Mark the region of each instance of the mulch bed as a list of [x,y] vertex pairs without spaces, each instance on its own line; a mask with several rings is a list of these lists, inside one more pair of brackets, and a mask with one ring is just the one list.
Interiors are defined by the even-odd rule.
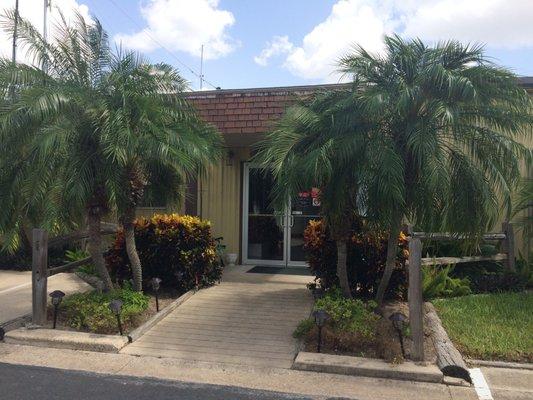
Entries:
[[[399,337],[397,332],[390,321],[389,316],[394,312],[400,311],[407,316],[409,315],[407,303],[401,302],[387,303],[383,309],[383,315],[378,322],[374,338],[368,339],[359,336],[355,334],[345,333],[339,334],[327,326],[322,329],[322,344],[321,352],[328,354],[342,355],[383,359],[388,362],[395,363],[403,362],[404,358],[402,355]],[[317,340],[318,332],[315,326],[304,339],[303,348],[304,351],[313,352],[317,352]],[[424,345],[425,349],[426,361],[434,363],[436,359],[435,350],[428,332],[426,332]],[[403,338],[407,358],[408,358],[412,344],[410,337],[408,336]]]

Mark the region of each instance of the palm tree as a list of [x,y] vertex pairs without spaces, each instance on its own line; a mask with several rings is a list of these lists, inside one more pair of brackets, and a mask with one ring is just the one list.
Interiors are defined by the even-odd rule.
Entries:
[[[161,184],[174,182],[176,176],[182,177],[203,166],[204,161],[216,153],[212,145],[218,143],[218,137],[211,128],[201,123],[182,97],[186,84],[175,70],[165,65],[150,65],[133,53],[114,53],[109,49],[107,35],[97,20],[89,24],[78,14],[75,24],[70,27],[64,19],[57,25],[57,39],[51,43],[46,43],[30,22],[19,20],[19,41],[28,51],[37,65],[47,65],[46,71],[33,66],[19,64],[15,66],[7,60],[0,60],[0,86],[5,99],[8,93],[14,93],[13,101],[3,103],[0,113],[0,136],[6,146],[2,146],[0,183],[3,194],[0,198],[0,227],[7,232],[25,215],[33,214],[40,208],[46,211],[38,222],[45,226],[82,221],[84,213],[89,232],[88,250],[107,289],[113,287],[102,254],[101,220],[111,211],[119,211],[127,238],[128,248],[137,289],[141,287],[141,269],[134,243],[133,221],[136,206],[142,197],[145,185],[152,181]],[[9,14],[5,24],[7,30],[13,26],[13,15]],[[158,169],[165,173],[157,176]],[[178,189],[171,188],[170,194]]]
[[[107,289],[113,286],[101,252],[102,238],[100,232],[101,221],[110,209],[121,179],[105,154],[105,133],[95,129],[103,106],[98,91],[109,61],[109,52],[106,35],[98,21],[89,26],[79,14],[74,27],[70,27],[64,19],[58,24],[56,40],[48,44],[36,29],[25,19],[19,19],[18,34],[19,45],[27,50],[35,65],[42,66],[46,65],[46,69],[24,64],[13,65],[9,60],[0,60],[0,83],[3,95],[14,93],[14,99],[3,107],[0,114],[0,132],[3,143],[9,144],[2,147],[2,169],[9,178],[2,182],[2,192],[18,198],[17,203],[11,203],[8,196],[3,197],[0,221],[5,223],[31,212],[37,207],[42,207],[50,211],[41,221],[45,226],[55,222],[50,217],[54,216],[61,221],[67,221],[72,213],[80,214],[84,211],[89,231],[88,250]],[[9,13],[3,23],[5,30],[11,30],[14,20],[14,13]],[[11,153],[20,157],[15,165],[7,164]],[[4,231],[11,227],[2,225]]]
[[[356,216],[363,212],[360,194],[361,170],[353,167],[353,160],[362,156],[358,139],[363,137],[362,129],[365,125],[362,115],[354,109],[349,112],[342,99],[350,93],[346,88],[332,92],[320,92],[311,101],[303,102],[289,108],[275,127],[259,145],[255,160],[273,174],[275,183],[272,193],[272,200],[278,207],[282,207],[299,192],[310,187],[319,187],[321,191],[321,211],[327,227],[336,243],[337,253],[337,274],[343,294],[347,297],[352,297],[347,270],[347,251],[350,234]],[[338,119],[353,127],[353,135],[349,136],[337,131]]]
[[[263,160],[277,171],[276,198],[289,198],[299,189],[300,181],[307,185],[311,181],[342,194],[341,185],[347,184],[358,189],[350,194],[369,220],[389,230],[386,268],[376,294],[377,303],[381,304],[395,264],[398,234],[403,221],[409,221],[424,229],[462,232],[474,236],[490,228],[497,219],[500,201],[508,196],[520,177],[520,160],[528,155],[528,149],[517,140],[531,134],[531,104],[527,93],[518,86],[516,75],[487,61],[480,46],[466,46],[454,41],[428,46],[418,40],[406,40],[393,36],[385,38],[386,52],[382,55],[372,55],[359,46],[339,61],[339,71],[352,78],[352,82],[333,94],[320,94],[308,105],[291,108],[261,146]],[[348,180],[338,180],[339,171],[348,176]]]
[[170,204],[175,203],[183,197],[183,184],[188,178],[200,173],[218,157],[221,143],[221,138],[214,128],[201,121],[194,110],[183,97],[184,91],[188,89],[188,85],[172,67],[163,64],[151,65],[134,53],[118,54],[110,62],[110,71],[105,80],[106,116],[101,122],[103,130],[108,132],[115,140],[121,153],[116,155],[123,172],[123,183],[118,200],[118,210],[119,218],[124,230],[126,249],[132,271],[135,290],[142,290],[142,268],[135,244],[134,225],[136,208],[143,199],[146,187],[153,188],[160,187],[158,201],[166,200]]

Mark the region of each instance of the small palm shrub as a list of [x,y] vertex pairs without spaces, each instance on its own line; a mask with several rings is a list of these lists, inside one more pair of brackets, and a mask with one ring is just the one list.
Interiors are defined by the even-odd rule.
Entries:
[[[202,287],[211,285],[221,278],[223,268],[216,255],[216,246],[212,236],[210,222],[193,216],[171,214],[169,215],[155,215],[150,218],[140,218],[135,221],[135,233],[136,245],[143,269],[143,282],[146,289],[149,280],[154,277],[162,278],[161,286],[165,287],[185,291],[197,286]],[[113,278],[119,282],[131,279],[132,275],[126,250],[123,231],[119,231],[113,244],[106,257],[108,267]]]
[[[347,269],[350,286],[353,294],[359,298],[368,299],[374,298],[376,291],[385,268],[388,234],[383,231],[371,230],[362,219],[355,224],[351,233],[348,249]],[[335,242],[321,220],[310,221],[304,233],[304,248],[307,254],[310,270],[315,276],[317,281],[326,289],[338,286],[338,281],[336,269],[337,257]],[[406,237],[402,232],[397,242],[399,242],[396,265],[391,278],[386,294],[386,298],[404,300],[407,295],[407,271],[404,265],[408,255],[408,246]]]
[[436,298],[465,296],[471,294],[470,283],[468,278],[454,278],[450,275],[453,271],[453,267],[449,265],[445,267],[441,267],[433,265],[430,265],[422,267],[422,280],[423,296],[424,300],[430,300]]

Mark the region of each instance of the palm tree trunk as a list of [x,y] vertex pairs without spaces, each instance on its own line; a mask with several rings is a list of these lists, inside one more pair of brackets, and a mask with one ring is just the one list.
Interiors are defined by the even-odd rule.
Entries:
[[353,298],[351,291],[348,277],[347,268],[347,244],[345,240],[340,239],[336,241],[337,253],[337,274],[339,281],[340,286],[344,296],[347,298]]
[[398,244],[398,238],[400,231],[401,218],[397,218],[399,219],[394,220],[391,226],[390,233],[387,245],[387,250],[386,263],[384,273],[378,287],[376,296],[376,300],[378,307],[381,307],[384,299],[386,289],[387,289],[394,269],[396,264],[396,260]]
[[133,277],[133,289],[136,291],[142,291],[142,265],[136,248],[134,228],[135,208],[129,207],[124,213],[121,219],[124,230],[125,243],[126,247],[126,251],[129,259]]
[[88,228],[89,232],[88,245],[88,250],[97,271],[104,284],[104,289],[107,291],[113,289],[113,285],[108,271],[106,267],[104,258],[102,252],[101,218],[100,212],[93,212],[89,211],[88,216]]

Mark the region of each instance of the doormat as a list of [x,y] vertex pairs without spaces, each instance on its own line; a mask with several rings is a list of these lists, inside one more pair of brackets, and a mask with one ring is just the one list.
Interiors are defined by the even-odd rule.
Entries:
[[307,276],[311,276],[307,267],[279,267],[263,266],[259,265],[254,267],[247,271],[247,273],[275,274]]

